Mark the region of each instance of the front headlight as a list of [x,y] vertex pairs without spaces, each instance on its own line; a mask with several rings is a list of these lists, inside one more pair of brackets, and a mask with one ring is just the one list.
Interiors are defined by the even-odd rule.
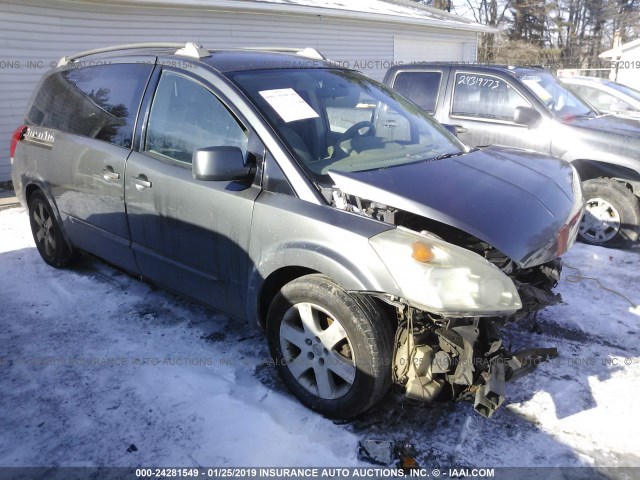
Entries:
[[513,313],[522,307],[521,301],[514,284],[510,278],[489,262],[473,252],[446,242],[433,236],[423,235],[402,227],[397,227],[374,236],[369,239],[371,245],[383,262],[406,298],[412,305],[429,312],[460,316],[485,316],[497,314],[504,315]]

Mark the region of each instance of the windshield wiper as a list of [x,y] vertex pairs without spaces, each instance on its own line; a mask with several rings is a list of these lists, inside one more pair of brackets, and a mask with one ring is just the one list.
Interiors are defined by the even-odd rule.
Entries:
[[447,159],[453,157],[459,156],[479,150],[480,149],[476,147],[476,148],[469,149],[468,151],[463,151],[446,153],[432,158],[431,160],[435,161],[440,160]]

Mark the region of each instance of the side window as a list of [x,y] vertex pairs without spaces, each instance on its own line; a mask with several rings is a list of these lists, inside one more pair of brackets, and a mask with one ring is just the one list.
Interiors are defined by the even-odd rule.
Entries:
[[501,78],[487,75],[457,73],[455,79],[454,93],[451,111],[451,115],[474,117],[505,121],[513,121],[514,109],[519,106],[531,106],[511,85]]
[[415,103],[424,110],[432,114],[435,113],[437,100],[442,76],[442,72],[400,72],[396,77],[394,83],[394,90],[395,90]]
[[246,155],[248,139],[248,132],[238,122],[235,117],[214,94],[201,84],[180,74],[164,71],[153,99],[145,143],[144,151],[182,162],[191,163],[193,152],[201,148],[217,146],[238,146]]
[[63,130],[71,111],[66,101],[66,98],[69,86],[63,77],[61,73],[52,73],[44,79],[33,100],[31,107],[27,113],[26,120],[29,125]]
[[151,70],[151,66],[140,64],[114,64],[100,66],[72,69],[49,76],[43,83],[27,116],[29,121],[35,125],[57,129],[107,142],[127,148],[131,147],[135,119],[143,91]]

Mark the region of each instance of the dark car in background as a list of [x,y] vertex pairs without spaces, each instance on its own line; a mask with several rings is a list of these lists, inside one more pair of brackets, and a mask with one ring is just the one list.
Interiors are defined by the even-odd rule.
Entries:
[[[208,50],[191,43],[113,47],[68,56],[39,83],[11,144],[12,176],[17,195],[28,210],[35,243],[44,261],[57,268],[68,264],[77,250],[87,251],[127,271],[265,329],[274,364],[293,393],[308,406],[330,416],[348,418],[367,410],[382,398],[394,382],[416,400],[431,401],[444,390],[456,398],[474,395],[476,409],[487,417],[504,401],[504,383],[519,366],[531,366],[500,342],[498,326],[560,301],[552,290],[560,279],[560,257],[574,242],[583,205],[579,177],[571,164],[547,155],[500,147],[472,151],[424,112],[389,88],[356,72],[337,67],[310,51]],[[78,59],[99,54],[104,66],[84,66]]]
[[[494,144],[527,149],[556,156],[571,162],[581,176],[586,205],[586,210],[580,226],[579,238],[588,243],[611,247],[627,246],[637,241],[640,230],[640,122],[611,115],[602,115],[567,88],[548,72],[539,68],[529,68],[441,63],[421,63],[393,66],[386,74],[385,83],[418,105],[440,122],[454,128],[460,141],[472,147],[482,147]],[[388,128],[397,128],[392,122]]]

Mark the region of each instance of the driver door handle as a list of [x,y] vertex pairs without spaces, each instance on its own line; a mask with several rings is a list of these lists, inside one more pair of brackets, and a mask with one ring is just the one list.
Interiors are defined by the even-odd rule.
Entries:
[[143,191],[148,188],[152,188],[152,184],[145,175],[141,174],[139,176],[134,178],[134,182],[137,190],[142,191]]
[[456,134],[461,134],[468,133],[468,129],[467,128],[460,125],[455,125]]
[[103,177],[106,181],[116,180],[120,178],[120,174],[115,172],[114,171],[112,166],[106,166],[101,172],[101,173]]

